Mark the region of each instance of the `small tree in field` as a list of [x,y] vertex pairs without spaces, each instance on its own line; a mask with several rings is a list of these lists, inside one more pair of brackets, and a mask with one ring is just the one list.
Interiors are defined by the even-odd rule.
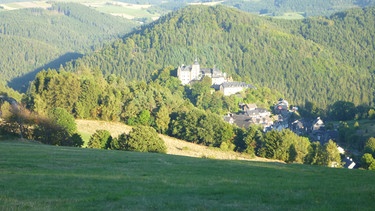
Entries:
[[372,156],[375,156],[375,139],[374,137],[370,137],[366,142],[365,144],[364,151],[366,153],[372,154]]
[[95,130],[97,131],[93,134],[92,134],[88,143],[88,147],[91,148],[103,149],[107,149],[110,148],[110,144],[112,140],[112,136],[110,135],[109,131],[105,130]]
[[158,134],[154,128],[148,126],[144,126],[140,125],[135,127],[128,133],[130,134],[121,134],[118,139],[118,145],[120,150],[136,151],[141,152],[151,152],[166,153],[166,146],[164,142],[158,135]]
[[331,140],[329,140],[328,143],[325,144],[323,150],[324,148],[324,165],[331,167],[341,167],[341,159],[339,149],[338,151],[336,143]]
[[64,109],[62,108],[56,107],[58,108],[54,108],[50,113],[49,116],[55,123],[61,127],[67,132],[70,134],[68,135],[73,135],[76,131],[77,130],[77,126],[74,118],[73,115],[72,115]]
[[361,161],[362,167],[365,169],[371,170],[375,170],[375,160],[371,154],[370,153],[366,153],[362,156]]
[[68,138],[63,142],[60,143],[61,146],[66,146],[81,147],[83,144],[84,143],[82,139],[81,135],[77,134],[79,133],[74,133],[73,135]]

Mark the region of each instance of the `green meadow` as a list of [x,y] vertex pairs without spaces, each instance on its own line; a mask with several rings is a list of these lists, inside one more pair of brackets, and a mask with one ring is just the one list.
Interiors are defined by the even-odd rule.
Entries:
[[334,169],[316,166],[231,160],[218,160],[149,153],[138,153],[132,152],[49,146],[27,141],[19,141],[1,140],[0,145],[0,210],[372,210],[375,206],[375,172],[360,170]]

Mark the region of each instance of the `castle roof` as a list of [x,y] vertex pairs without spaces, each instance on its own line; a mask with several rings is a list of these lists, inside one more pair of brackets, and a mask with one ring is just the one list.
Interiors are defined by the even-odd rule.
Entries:
[[225,82],[221,85],[223,88],[236,87],[252,88],[256,88],[252,85],[248,84],[244,82],[239,82],[233,81],[235,82]]

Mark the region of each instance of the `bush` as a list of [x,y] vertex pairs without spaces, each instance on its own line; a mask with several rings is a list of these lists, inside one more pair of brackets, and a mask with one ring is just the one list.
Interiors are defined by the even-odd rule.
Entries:
[[368,153],[372,155],[373,156],[375,156],[375,138],[373,137],[371,137],[366,141],[364,149],[364,153]]
[[118,146],[120,150],[136,151],[141,152],[151,152],[166,153],[167,148],[164,142],[158,135],[158,134],[154,128],[148,126],[144,126],[140,125],[135,127],[128,133],[130,134],[121,134],[118,139]]
[[88,143],[88,148],[106,149],[110,148],[110,144],[112,140],[112,136],[110,135],[109,131],[105,130],[98,130],[93,134],[92,134]]
[[62,146],[66,146],[81,147],[83,144],[84,143],[82,138],[80,134],[75,133],[74,134],[59,144]]
[[73,115],[72,115],[67,111],[65,109],[61,108],[57,107],[59,108],[55,108],[50,112],[49,116],[56,124],[60,126],[67,132],[71,135],[75,133],[77,129],[76,123]]
[[375,170],[375,160],[371,154],[370,153],[366,153],[362,156],[361,161],[361,166],[365,169],[371,170]]
[[224,151],[234,151],[234,150],[236,146],[232,143],[229,141],[225,141],[227,142],[222,142],[220,145],[220,149],[222,149]]

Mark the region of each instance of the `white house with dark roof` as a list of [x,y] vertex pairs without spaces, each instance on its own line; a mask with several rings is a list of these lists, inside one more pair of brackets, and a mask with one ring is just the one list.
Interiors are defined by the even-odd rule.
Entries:
[[311,129],[313,130],[311,131],[315,131],[325,127],[323,120],[319,117],[318,116],[314,122],[313,121],[312,127]]
[[234,94],[244,91],[246,89],[251,88],[255,88],[255,87],[251,85],[244,82],[239,82],[233,81],[235,82],[225,82],[220,85],[220,91],[222,91],[224,95],[224,96],[228,96]]

